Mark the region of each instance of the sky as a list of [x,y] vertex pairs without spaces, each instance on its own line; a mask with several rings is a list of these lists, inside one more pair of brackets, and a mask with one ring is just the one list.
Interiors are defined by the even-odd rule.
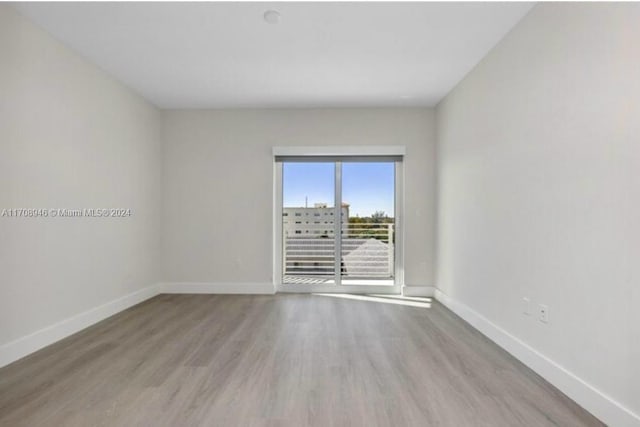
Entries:
[[[369,216],[377,211],[383,211],[389,216],[394,217],[394,162],[342,162],[342,200],[350,205],[350,216]],[[308,197],[308,207],[313,207],[315,203],[325,203],[329,206],[334,206],[334,163],[284,162],[283,167],[283,199],[284,207],[305,207],[305,197]]]

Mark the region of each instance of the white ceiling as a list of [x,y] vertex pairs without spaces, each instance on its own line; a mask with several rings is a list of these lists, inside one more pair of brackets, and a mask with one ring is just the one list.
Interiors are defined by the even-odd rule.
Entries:
[[[74,3],[16,3],[18,10],[60,40],[161,108],[288,107],[426,106],[432,106],[442,99],[532,7],[532,3],[479,2],[473,3],[178,3],[93,3],[78,2]],[[279,24],[268,24],[263,19],[263,13],[270,9],[278,10],[282,16]]]

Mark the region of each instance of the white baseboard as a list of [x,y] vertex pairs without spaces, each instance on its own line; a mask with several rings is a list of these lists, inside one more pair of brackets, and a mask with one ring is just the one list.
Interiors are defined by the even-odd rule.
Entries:
[[640,426],[640,416],[636,414],[550,359],[484,317],[464,304],[451,298],[437,288],[435,292],[436,299],[479,331],[522,362],[595,416],[608,425],[624,427]]
[[23,337],[0,346],[0,367],[5,366],[34,352],[54,343],[94,324],[128,308],[155,296],[158,294],[158,285],[153,285],[101,305],[66,319]]
[[188,294],[275,294],[275,286],[271,283],[220,283],[198,282],[168,282],[160,284],[159,289],[159,293]]
[[431,297],[435,296],[435,292],[436,288],[431,286],[410,286],[404,285],[406,286],[402,286],[402,295],[409,297]]

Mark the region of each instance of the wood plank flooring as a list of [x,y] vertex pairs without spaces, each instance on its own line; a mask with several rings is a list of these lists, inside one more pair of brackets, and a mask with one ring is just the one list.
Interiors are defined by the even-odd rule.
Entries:
[[121,313],[0,370],[0,426],[12,426],[382,426],[592,426],[603,424],[434,300],[422,307],[386,303],[387,296],[368,301],[304,294],[281,294],[273,296],[191,295],[161,295]]

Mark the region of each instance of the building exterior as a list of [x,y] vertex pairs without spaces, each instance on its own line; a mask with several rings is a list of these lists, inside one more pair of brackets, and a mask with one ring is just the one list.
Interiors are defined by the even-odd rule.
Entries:
[[[333,236],[334,232],[335,216],[335,208],[327,207],[327,203],[317,203],[312,207],[283,207],[283,234],[285,238],[290,237],[324,237]],[[342,228],[344,232],[348,229],[349,212],[349,205],[343,202],[342,209]]]

